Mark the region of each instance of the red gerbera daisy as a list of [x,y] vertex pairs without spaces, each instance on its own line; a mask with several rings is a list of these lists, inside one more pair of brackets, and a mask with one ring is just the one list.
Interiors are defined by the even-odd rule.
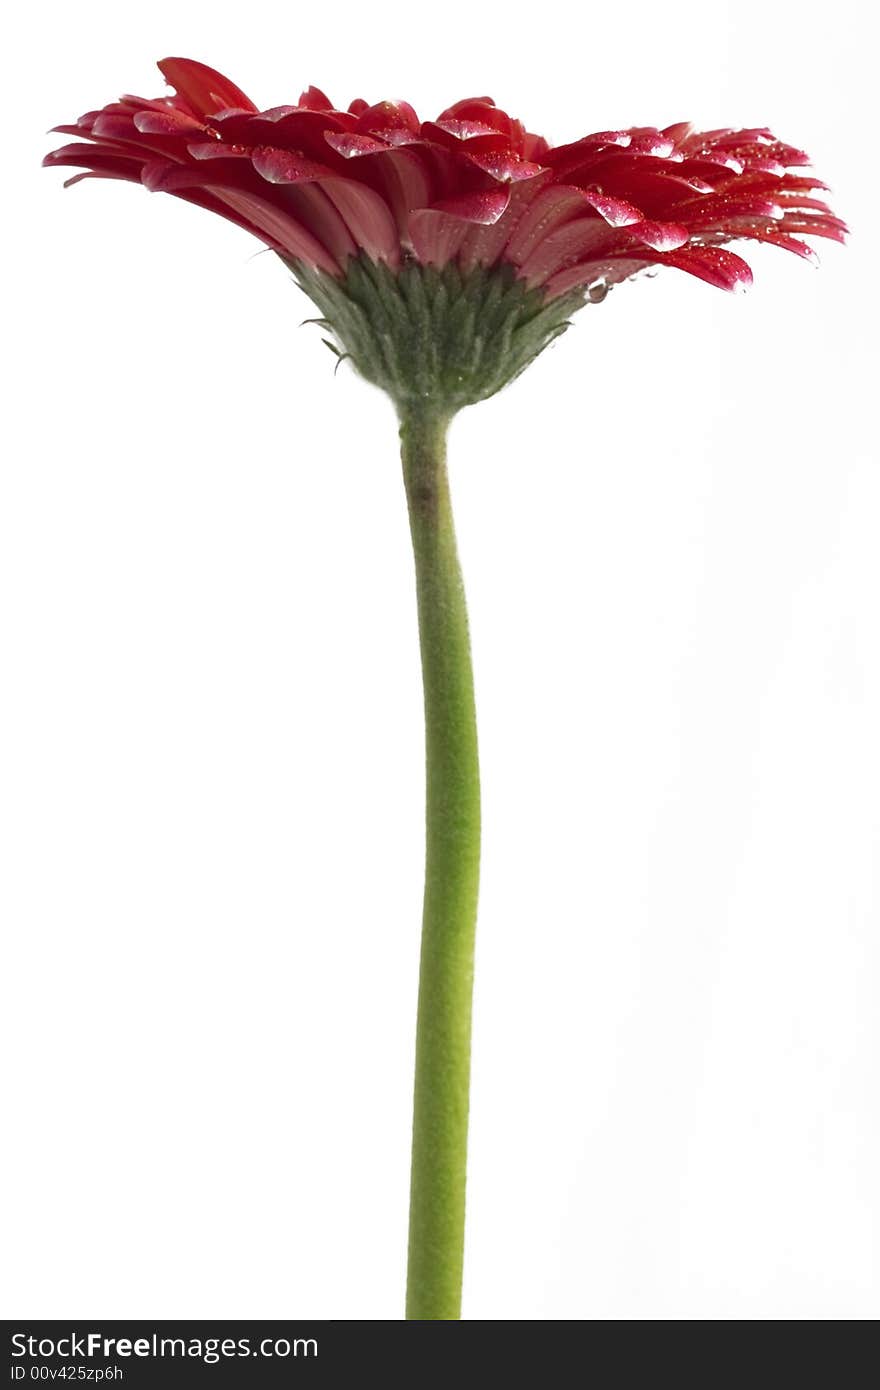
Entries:
[[[724,245],[737,239],[767,242],[808,258],[814,255],[803,235],[842,240],[846,227],[815,194],[826,187],[817,178],[790,170],[808,163],[806,154],[777,140],[766,128],[696,132],[688,124],[600,132],[554,148],[484,97],[458,101],[433,121],[421,121],[407,102],[354,103],[338,111],[321,91],[310,87],[295,104],[261,111],[235,84],[192,59],[168,58],[158,65],[177,94],[156,99],[127,96],[58,130],[93,142],[68,144],[46,156],[46,164],[85,167],[70,182],[89,177],[126,179],[186,199],[243,225],[308,277],[313,295],[316,275],[344,280],[356,256],[396,273],[408,265],[471,271],[505,266],[521,290],[539,290],[542,305],[564,296],[566,311],[647,267],[669,265],[730,291],[751,283],[749,265]],[[344,348],[361,365],[353,345],[339,332]],[[326,295],[318,297],[338,332]]]
[[69,182],[90,177],[125,179],[186,199],[243,225],[279,254],[321,309],[336,352],[391,395],[399,411],[403,467],[415,559],[427,734],[426,870],[416,1062],[407,1315],[417,1320],[459,1317],[462,1271],[472,975],[479,864],[480,805],[475,712],[464,594],[457,558],[445,461],[446,426],[456,410],[499,391],[566,327],[569,313],[646,267],[670,265],[730,291],[750,283],[750,268],[726,243],[753,239],[810,257],[804,234],[843,240],[844,225],[816,195],[825,185],[797,171],[808,158],[764,129],[695,131],[686,125],[606,131],[554,148],[482,97],[461,101],[424,123],[407,103],[355,101],[343,112],[312,87],[295,104],[261,111],[229,80],[191,60],[167,59],[159,65],[176,95],[152,100],[128,96],[59,130],[85,139],[54,151],[45,162],[85,168]]

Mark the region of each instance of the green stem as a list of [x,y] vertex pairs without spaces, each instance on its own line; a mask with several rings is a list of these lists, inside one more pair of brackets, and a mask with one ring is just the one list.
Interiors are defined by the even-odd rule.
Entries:
[[426,727],[426,864],[416,1049],[408,1275],[406,1317],[417,1320],[452,1320],[460,1318],[463,1255],[474,943],[479,875],[480,807],[476,720],[466,605],[456,547],[446,467],[446,417],[428,404],[401,409],[402,459],[415,561]]

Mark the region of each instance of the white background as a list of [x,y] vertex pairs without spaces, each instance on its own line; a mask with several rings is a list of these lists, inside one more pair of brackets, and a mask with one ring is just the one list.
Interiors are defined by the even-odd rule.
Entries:
[[59,139],[42,131],[127,91],[162,93],[152,60],[174,52],[211,62],[265,106],[291,101],[312,81],[338,101],[405,96],[427,117],[461,96],[486,93],[556,141],[632,123],[765,124],[809,150],[855,232],[848,250],[827,245],[819,272],[780,252],[748,251],[757,279],[750,295],[729,297],[674,271],[613,291],[511,390],[454,423],[451,475],[472,615],[484,777],[485,851],[478,951],[465,1315],[472,1319],[870,1319],[878,1314],[877,928],[880,821],[880,482],[876,453],[876,212],[872,48],[857,5],[628,5],[624,22],[606,7],[410,7],[85,3],[18,17],[5,99],[5,458],[0,515],[6,1083],[4,1315],[399,1318],[402,1304],[422,842],[422,729],[411,560],[391,407],[325,352],[283,267],[242,232],[187,205],[122,184],[89,182],[66,194],[37,161]]

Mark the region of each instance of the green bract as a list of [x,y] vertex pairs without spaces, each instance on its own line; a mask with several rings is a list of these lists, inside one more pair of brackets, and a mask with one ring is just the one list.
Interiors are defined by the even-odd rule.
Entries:
[[350,258],[345,277],[340,279],[285,257],[299,285],[324,313],[321,323],[333,333],[336,342],[327,344],[342,358],[349,358],[362,377],[385,390],[400,405],[430,398],[433,408],[451,417],[458,409],[492,396],[519,375],[569,324],[570,315],[586,302],[581,290],[547,301],[542,290],[528,288],[509,265],[463,271],[453,263],[438,268],[411,261],[396,272],[363,256]]

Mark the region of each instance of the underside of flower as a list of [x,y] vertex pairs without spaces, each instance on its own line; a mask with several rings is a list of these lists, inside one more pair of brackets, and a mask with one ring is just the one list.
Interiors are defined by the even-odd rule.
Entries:
[[[285,260],[331,322],[342,350],[371,381],[401,380],[402,344],[420,342],[427,322],[445,340],[491,303],[492,333],[507,332],[518,346],[505,374],[489,364],[488,328],[464,335],[443,368],[444,380],[472,371],[466,399],[479,399],[510,379],[562,326],[571,310],[648,267],[672,266],[728,291],[751,283],[750,267],[727,243],[761,241],[812,259],[806,235],[842,241],[846,228],[817,194],[827,186],[799,170],[809,159],[764,128],[695,131],[687,124],[602,131],[555,148],[483,97],[458,101],[433,121],[421,121],[407,102],[354,103],[338,111],[322,92],[310,87],[295,104],[261,110],[228,79],[196,61],[171,57],[158,64],[175,95],[153,99],[128,96],[57,130],[80,138],[46,156],[45,164],[83,168],[69,183],[92,177],[131,180],[209,209],[249,230]],[[384,313],[401,327],[397,368],[378,350]],[[367,353],[361,319],[369,296],[377,294],[372,350]],[[409,383],[434,381],[425,351],[416,351]],[[490,271],[501,277],[490,293]]]
[[400,408],[420,399],[430,399],[447,418],[460,409],[494,394],[521,373],[547,345],[567,329],[570,315],[585,302],[581,291],[548,299],[538,290],[529,289],[508,265],[462,271],[453,261],[442,267],[424,266],[412,259],[395,272],[363,255],[349,260],[344,278],[340,279],[294,261],[289,263],[299,284],[326,316],[317,322],[334,334],[335,343],[327,342],[341,360],[348,358],[363,377],[386,391]]

